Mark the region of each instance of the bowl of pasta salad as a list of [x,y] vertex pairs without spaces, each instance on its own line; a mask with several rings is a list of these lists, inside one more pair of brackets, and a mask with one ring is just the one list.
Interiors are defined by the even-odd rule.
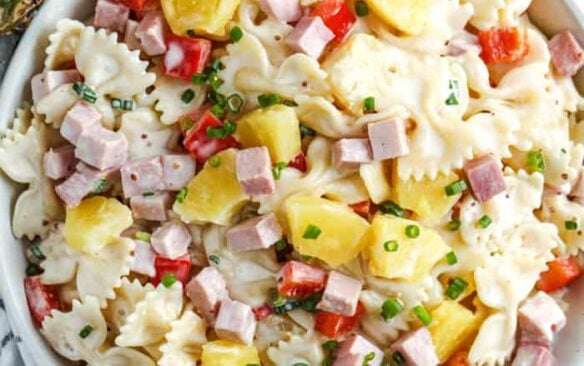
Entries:
[[582,365],[584,286],[579,279],[584,270],[584,96],[584,10],[574,1],[390,0],[47,0],[24,36],[0,91],[0,145],[2,241],[2,293],[26,364],[255,366],[506,365],[521,366]]

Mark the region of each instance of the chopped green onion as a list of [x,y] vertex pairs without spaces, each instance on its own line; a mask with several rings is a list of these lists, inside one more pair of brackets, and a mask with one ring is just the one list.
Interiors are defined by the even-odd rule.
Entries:
[[194,30],[192,29],[188,29],[186,32],[187,36],[191,38],[195,38],[196,36],[196,34]]
[[29,247],[29,249],[31,254],[33,258],[39,261],[42,261],[46,259],[46,257],[42,252],[39,244],[34,244]]
[[413,312],[416,317],[426,326],[430,324],[432,321],[432,317],[431,315],[423,305],[417,305],[417,306],[413,308]]
[[229,121],[225,121],[222,126],[211,126],[207,128],[206,133],[209,138],[216,139],[224,139],[228,136],[236,132],[237,126],[234,122]]
[[133,110],[134,106],[134,101],[132,100],[127,100],[115,99],[116,98],[112,99],[110,103],[112,107],[112,108],[117,109],[126,110],[124,111],[129,111]]
[[187,197],[188,193],[188,189],[187,187],[183,187],[179,192],[176,197],[176,201],[179,203],[184,203]]
[[209,258],[210,261],[217,265],[221,264],[220,263],[220,257],[216,255],[210,255]]
[[275,301],[273,304],[274,313],[279,315],[284,314],[293,310],[297,308],[301,307],[302,303],[298,300],[291,300],[289,301],[285,298],[278,294],[278,296],[282,297],[277,299],[278,303],[280,303],[283,298],[284,303],[280,305],[276,305]]
[[450,106],[455,105],[459,105],[460,90],[459,86],[459,82],[456,80],[450,80],[449,83],[449,89],[450,93],[449,96],[445,102],[446,105]]
[[189,88],[184,91],[181,97],[181,99],[183,102],[183,103],[187,104],[191,102],[192,102],[195,97],[195,92],[191,89]]
[[452,219],[447,225],[447,229],[450,231],[457,231],[460,227],[461,225],[461,221],[458,219]]
[[90,325],[87,325],[82,328],[83,329],[79,332],[79,336],[83,339],[87,338],[92,332],[94,328]]
[[375,359],[375,352],[371,351],[373,352],[370,352],[365,356],[363,361],[362,366],[369,366],[370,364],[369,362]]
[[304,125],[305,124],[300,124],[300,132],[302,137],[312,137],[316,136],[316,131],[311,128]]
[[446,256],[446,260],[449,265],[454,265],[458,263],[458,259],[456,255],[453,251],[450,251]]
[[564,225],[566,230],[577,230],[578,228],[578,223],[576,221],[568,220],[569,221],[565,221]]
[[401,313],[404,309],[404,305],[400,299],[396,298],[389,298],[382,304],[381,311],[381,315],[384,320],[387,321],[395,317]]
[[216,91],[212,90],[208,92],[207,96],[212,105],[218,105],[223,108],[227,107],[227,97],[221,93],[220,93]]
[[151,234],[147,232],[141,231],[139,231],[135,233],[135,238],[138,240],[146,242],[150,242],[151,240]]
[[384,214],[390,214],[399,217],[404,217],[405,213],[403,209],[398,205],[394,202],[389,200],[381,203],[379,206],[380,211]]
[[260,107],[264,108],[277,104],[279,104],[281,100],[279,95],[275,94],[262,94],[257,97],[258,102],[260,106]]
[[567,153],[567,150],[564,148],[562,148],[561,151],[564,155],[565,154]]
[[207,79],[212,89],[216,91],[218,89],[223,85],[224,81],[214,72],[207,76]]
[[78,96],[79,96],[87,102],[93,104],[97,101],[97,97],[96,92],[83,82],[75,82],[73,85],[73,89]]
[[367,3],[363,0],[357,0],[355,3],[355,11],[358,16],[361,17],[367,16],[369,13],[369,9]]
[[181,131],[188,131],[192,128],[193,128],[195,123],[192,118],[186,117],[180,121],[180,125]]
[[399,243],[395,240],[390,240],[392,241],[387,241],[383,244],[385,252],[394,252],[398,251],[399,247]]
[[331,354],[328,354],[323,360],[321,364],[321,366],[332,366],[333,362],[333,359]]
[[281,103],[284,105],[290,107],[298,107],[298,105],[295,101],[289,100],[285,100]]
[[143,192],[143,197],[151,197],[156,195],[157,194],[153,191],[145,191],[147,192]]
[[305,239],[314,240],[318,238],[322,232],[321,229],[314,225],[310,224],[305,230],[303,237]]
[[93,191],[92,192],[93,194],[97,194],[102,193],[105,188],[107,184],[107,180],[102,178],[98,180]]
[[338,341],[334,340],[331,340],[324,342],[322,345],[323,350],[328,351],[332,351],[338,348],[339,348],[340,345]]
[[220,70],[223,70],[225,67],[221,61],[219,59],[215,58],[216,59],[213,59],[210,65],[210,68],[211,70],[216,72]]
[[205,74],[197,73],[192,76],[192,83],[196,85],[204,85],[207,81],[207,77]]
[[392,356],[393,361],[398,365],[405,365],[406,360],[405,359],[403,355],[399,352],[394,352]]
[[317,306],[320,301],[321,301],[322,297],[322,293],[316,293],[306,298],[301,301],[301,307],[304,311],[312,313],[315,313],[317,310]]
[[420,230],[419,226],[415,225],[408,225],[405,230],[406,236],[413,239],[418,238],[420,234]]
[[236,43],[240,41],[242,38],[244,34],[242,30],[239,26],[235,26],[231,29],[230,33],[230,37],[232,41],[232,42]]
[[210,157],[208,161],[210,166],[214,167],[215,168],[219,167],[221,163],[220,157],[216,156],[218,155],[214,155]]
[[227,109],[232,113],[236,114],[240,113],[243,107],[244,103],[244,101],[242,97],[238,94],[232,94],[226,99]]
[[279,164],[278,162],[272,170],[274,178],[274,179],[279,180],[281,176],[281,171],[287,167],[287,164],[284,162],[280,162]]
[[43,270],[38,264],[34,263],[29,263],[25,271],[26,275],[30,277],[31,276],[35,276],[40,274],[43,273]]
[[492,220],[489,216],[485,215],[479,219],[478,224],[481,228],[486,228],[490,226],[492,222]]
[[546,167],[545,158],[542,151],[530,151],[527,156],[527,164],[528,168],[535,172],[539,172],[543,173],[545,171]]
[[468,189],[468,187],[465,181],[463,180],[459,180],[450,184],[445,187],[445,192],[447,196],[453,196],[461,193]]
[[168,288],[175,284],[177,282],[177,278],[175,274],[174,273],[171,273],[164,275],[161,280],[161,284],[162,283],[164,287]]
[[225,112],[223,108],[218,104],[216,104],[212,106],[211,111],[216,117],[222,117]]
[[375,112],[376,104],[375,98],[371,96],[366,98],[365,97],[363,104],[363,109],[365,113],[370,113]]
[[465,290],[468,286],[468,283],[464,280],[458,277],[456,277],[450,282],[449,286],[445,292],[446,296],[447,296],[453,300],[456,300]]
[[275,243],[275,246],[276,250],[283,250],[287,248],[288,244],[283,238]]

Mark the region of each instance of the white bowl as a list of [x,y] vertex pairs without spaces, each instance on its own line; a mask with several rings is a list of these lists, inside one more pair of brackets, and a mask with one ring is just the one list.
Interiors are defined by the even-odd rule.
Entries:
[[[11,226],[11,215],[16,196],[20,188],[5,177],[0,180],[0,237],[4,240],[0,241],[0,267],[1,271],[0,288],[14,334],[20,338],[19,348],[27,365],[51,366],[64,364],[63,360],[54,353],[32,322],[27,305],[23,285],[26,262],[20,241],[13,237]],[[52,31],[57,20],[66,17],[82,20],[90,16],[95,0],[47,0],[21,40],[8,69],[0,91],[0,129],[6,128],[12,120],[16,110],[23,100],[30,100],[29,82],[32,75],[42,69],[48,34]],[[570,304],[568,325],[560,334],[554,351],[561,366],[584,366],[584,279],[573,286],[567,298]],[[531,18],[545,33],[552,34],[567,27],[575,32],[584,44],[584,0],[534,0],[530,9]],[[576,78],[580,91],[584,94],[584,70]]]

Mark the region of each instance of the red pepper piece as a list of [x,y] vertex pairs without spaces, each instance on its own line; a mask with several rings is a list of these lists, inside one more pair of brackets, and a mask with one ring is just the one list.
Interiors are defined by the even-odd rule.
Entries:
[[311,12],[312,16],[320,16],[325,24],[336,36],[333,42],[337,44],[341,43],[345,38],[347,34],[356,22],[356,16],[348,6],[344,0],[323,0],[315,6]]
[[221,151],[231,148],[239,148],[240,146],[238,142],[231,135],[226,137],[223,139],[217,139],[208,137],[207,130],[210,127],[219,127],[224,125],[214,114],[207,110],[201,117],[193,128],[189,130],[189,131],[183,142],[184,146],[199,163],[204,163],[212,156]]
[[155,263],[156,275],[151,279],[151,283],[156,287],[166,275],[170,274],[174,274],[178,280],[184,285],[186,284],[189,278],[190,269],[191,265],[191,261],[190,254],[185,255],[175,259],[172,259],[160,256],[156,256]]
[[357,310],[353,316],[346,316],[324,311],[317,311],[316,318],[315,329],[327,337],[332,338],[337,338],[353,330],[355,327],[360,317],[365,312],[364,306],[359,302],[357,306]]
[[312,294],[322,291],[325,286],[327,275],[327,273],[323,270],[298,261],[289,261],[283,266],[278,275],[278,292],[285,297],[294,298],[304,298]]
[[548,264],[549,269],[547,271],[540,274],[540,279],[537,284],[537,288],[545,292],[552,292],[562,288],[572,283],[582,275],[583,271],[576,257],[570,257],[566,258],[558,258]]
[[199,38],[192,38],[180,37],[172,34],[167,37],[167,42],[168,50],[165,55],[163,70],[163,74],[173,77],[182,79],[187,81],[191,81],[194,74],[202,73],[209,62],[211,57],[212,42],[208,40]]
[[304,173],[307,171],[307,165],[306,156],[301,151],[290,163],[289,161],[288,167],[297,169],[298,170]]
[[29,277],[24,280],[24,284],[27,301],[32,318],[38,326],[41,326],[44,318],[50,314],[52,310],[58,310],[62,311],[63,307],[61,302],[59,293],[56,287],[42,284],[40,276],[36,276],[34,277]]
[[260,321],[268,317],[274,313],[274,312],[271,306],[267,304],[264,304],[264,305],[257,307],[253,309],[253,312],[257,321]]
[[480,31],[478,34],[479,42],[482,48],[481,58],[488,64],[511,63],[523,60],[529,53],[528,34],[526,30],[515,27],[505,27],[503,28],[493,28],[487,31]]

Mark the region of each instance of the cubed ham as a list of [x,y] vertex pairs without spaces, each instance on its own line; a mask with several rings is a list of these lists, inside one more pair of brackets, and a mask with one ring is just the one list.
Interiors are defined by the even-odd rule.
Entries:
[[186,288],[186,294],[194,305],[209,324],[213,325],[215,321],[221,302],[229,297],[226,287],[226,283],[223,277],[219,271],[213,267],[206,267],[194,277],[191,279]]
[[143,219],[153,221],[166,221],[168,218],[167,211],[170,209],[173,202],[170,193],[166,192],[160,192],[150,196],[135,196],[130,199],[130,204],[134,219]]
[[227,242],[232,251],[244,251],[262,249],[268,248],[282,238],[283,231],[274,213],[250,219],[229,229],[226,233]]
[[317,309],[342,315],[351,316],[355,314],[356,309],[362,287],[362,283],[355,279],[335,271],[330,271],[322,299],[317,305]]
[[112,0],[98,0],[95,9],[94,26],[98,28],[105,28],[117,33],[122,34],[126,27],[126,22],[128,21],[130,13],[130,9],[124,5]]
[[302,16],[302,10],[299,0],[260,0],[260,6],[262,10],[268,14],[273,16],[280,21],[284,23],[297,22]]
[[165,187],[163,180],[163,170],[159,157],[154,157],[135,161],[125,164],[121,170],[122,184],[125,198],[142,195],[147,192],[155,192],[159,190],[163,190]]
[[146,242],[135,240],[135,244],[134,255],[132,264],[130,268],[133,272],[146,275],[153,278],[156,274],[155,263],[156,255],[152,248],[150,244]]
[[215,325],[215,330],[219,338],[248,345],[252,343],[256,328],[257,323],[252,309],[249,305],[236,301],[226,299],[221,302],[221,304]]
[[518,311],[519,322],[521,330],[529,333],[551,344],[553,340],[554,334],[561,330],[566,325],[566,316],[555,300],[544,292],[541,291],[536,294],[525,301]]
[[61,135],[67,140],[74,145],[77,145],[78,141],[83,133],[84,132],[97,127],[101,126],[100,122],[102,117],[100,113],[94,108],[82,102],[78,102],[67,112],[60,128]]
[[368,124],[368,134],[374,160],[378,161],[400,157],[409,154],[409,149],[406,131],[405,121],[400,118],[393,118],[388,120]]
[[480,54],[481,50],[481,46],[479,44],[478,37],[475,35],[466,31],[461,31],[454,36],[448,43],[447,47],[449,56],[459,56],[469,52]]
[[506,187],[501,165],[499,161],[491,155],[485,155],[466,162],[464,166],[464,171],[469,182],[475,198],[480,202],[484,202],[489,200],[498,194],[504,191]]
[[[332,366],[362,366],[366,364],[370,366],[377,366],[382,363],[384,355],[382,350],[360,335],[353,335],[341,342],[341,343]],[[368,357],[368,363],[365,363],[365,358]],[[370,354],[374,354],[373,358],[371,358]]]
[[101,172],[94,170],[88,170],[84,171],[76,171],[62,183],[55,187],[55,191],[67,207],[74,207],[78,205],[84,197],[99,189],[101,179],[103,179]]
[[51,179],[56,180],[68,177],[75,171],[75,166],[77,162],[75,158],[75,147],[70,145],[65,146],[55,149],[51,149],[44,154],[43,163],[45,175]]
[[127,159],[128,153],[128,142],[125,136],[121,133],[115,132],[102,127],[97,127],[85,131],[81,135],[77,143],[75,153],[77,158],[89,165],[103,171],[106,170],[119,167],[124,164]]
[[557,366],[558,364],[550,349],[546,347],[535,345],[528,345],[526,346],[522,346],[518,348],[516,355],[511,365],[514,366]]
[[196,161],[189,155],[164,155],[161,157],[161,161],[163,172],[163,182],[166,190],[173,191],[178,191],[188,184],[194,176],[196,172]]
[[556,72],[562,76],[574,76],[583,65],[584,67],[584,50],[575,37],[569,30],[566,30],[557,34],[549,41],[548,45],[551,55],[553,65]]
[[165,41],[165,37],[167,30],[166,23],[162,13],[156,11],[147,13],[140,22],[135,32],[135,36],[140,42],[142,50],[149,56],[156,56],[164,54],[166,52],[167,48]]
[[430,332],[425,326],[415,331],[413,331],[402,337],[394,343],[392,344],[390,348],[393,353],[398,352],[403,356],[408,366],[434,366],[439,364],[439,362],[432,340]]
[[140,40],[137,38],[135,33],[139,23],[136,21],[131,19],[127,21],[124,36],[124,41],[130,50],[139,50],[141,47]]
[[371,146],[368,139],[341,139],[334,144],[333,151],[333,163],[338,170],[349,171],[358,169],[361,164],[371,162],[373,157],[372,156]]
[[151,239],[152,246],[158,254],[171,259],[175,259],[186,254],[192,241],[192,238],[189,231],[183,223],[178,221],[168,221],[153,232]]
[[327,276],[327,273],[322,269],[297,261],[289,261],[281,268],[276,277],[277,279],[278,292],[284,296],[294,298],[302,298],[321,291],[324,289]]
[[236,173],[239,181],[246,194],[253,196],[271,194],[275,192],[275,183],[271,167],[272,164],[268,149],[265,147],[258,147],[256,148],[250,148],[238,151],[236,158]]
[[55,71],[51,70],[35,75],[31,80],[31,86],[33,102],[36,104],[42,100],[47,95],[58,87],[64,84],[77,82],[81,80],[81,76],[77,70],[57,70]]
[[296,25],[294,29],[286,38],[286,43],[293,51],[306,54],[318,60],[328,43],[334,39],[335,37],[334,33],[325,25],[321,17],[303,17]]

